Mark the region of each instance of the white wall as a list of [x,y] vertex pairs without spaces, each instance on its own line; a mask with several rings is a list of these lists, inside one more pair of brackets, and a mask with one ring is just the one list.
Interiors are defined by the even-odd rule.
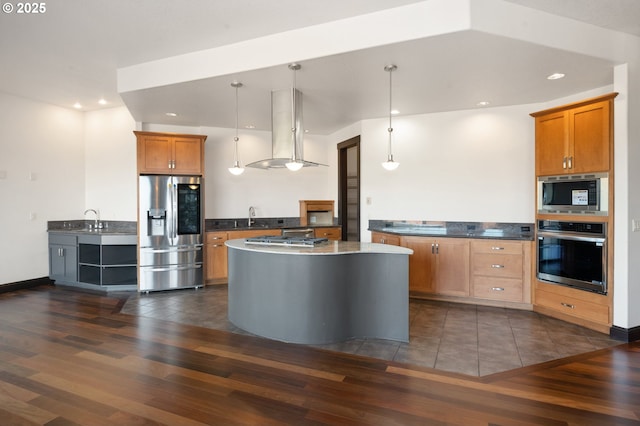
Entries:
[[537,105],[520,106],[461,111],[403,117],[394,119],[394,138],[393,147],[394,159],[401,164],[397,170],[390,172],[382,168],[381,163],[387,157],[387,123],[386,119],[366,120],[362,123],[361,148],[361,170],[362,240],[368,240],[371,234],[366,231],[369,219],[501,222],[534,222],[534,125],[529,113],[537,110]]
[[0,284],[48,276],[47,221],[69,219],[82,213],[84,207],[85,187],[83,129],[83,115],[79,112],[0,93],[0,177],[0,236]]
[[[85,165],[86,197],[85,209],[91,208],[99,210],[101,220],[137,221],[136,166],[136,139],[133,133],[135,122],[125,107],[120,107],[85,113],[84,121]],[[72,218],[82,218],[83,210],[75,213]],[[92,215],[86,217],[93,219]]]

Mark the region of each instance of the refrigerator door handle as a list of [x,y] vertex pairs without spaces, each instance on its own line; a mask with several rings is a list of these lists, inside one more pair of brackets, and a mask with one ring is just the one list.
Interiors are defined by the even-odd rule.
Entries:
[[199,264],[195,264],[193,265],[180,266],[162,267],[147,267],[146,266],[145,271],[152,272],[160,272],[175,271],[182,270],[197,269],[201,269],[203,265]]
[[198,251],[202,251],[202,244],[197,246],[191,246],[172,248],[153,249],[153,248],[142,248],[140,249],[146,253],[166,253],[181,252]]

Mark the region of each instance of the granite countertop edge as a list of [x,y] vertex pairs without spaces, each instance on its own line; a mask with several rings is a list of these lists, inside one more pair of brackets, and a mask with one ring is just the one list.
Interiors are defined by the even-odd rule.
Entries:
[[534,223],[505,223],[483,222],[440,222],[416,221],[370,220],[368,230],[374,232],[379,232],[401,236],[457,238],[532,241],[534,238]]

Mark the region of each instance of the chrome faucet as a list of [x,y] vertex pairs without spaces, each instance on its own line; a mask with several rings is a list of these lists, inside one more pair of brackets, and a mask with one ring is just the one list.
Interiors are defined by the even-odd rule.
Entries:
[[88,212],[93,212],[95,216],[94,229],[96,229],[96,230],[102,227],[99,221],[99,211],[98,211],[94,209],[86,209],[84,213],[85,217]]
[[252,219],[253,216],[254,218],[256,214],[255,212],[255,208],[252,206],[249,207],[248,220],[248,227],[250,227],[255,223],[255,219]]

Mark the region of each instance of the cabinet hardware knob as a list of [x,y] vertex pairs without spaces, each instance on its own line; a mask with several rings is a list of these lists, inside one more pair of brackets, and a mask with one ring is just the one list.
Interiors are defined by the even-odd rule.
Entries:
[[384,244],[385,243],[385,239],[383,238],[381,238],[381,243]]
[[572,164],[573,160],[573,158],[571,155],[568,159],[568,168],[571,169],[573,168]]
[[494,246],[492,246],[491,249],[494,250],[504,250],[504,247]]
[[576,307],[572,304],[570,304],[563,302],[561,302],[561,305],[568,308],[573,309]]
[[492,264],[491,267],[494,268],[504,268],[504,265],[496,264]]
[[504,291],[505,289],[501,287],[492,287],[491,290],[494,291]]
[[563,163],[562,161],[563,169],[567,169],[567,157],[565,157],[567,156],[563,157]]

